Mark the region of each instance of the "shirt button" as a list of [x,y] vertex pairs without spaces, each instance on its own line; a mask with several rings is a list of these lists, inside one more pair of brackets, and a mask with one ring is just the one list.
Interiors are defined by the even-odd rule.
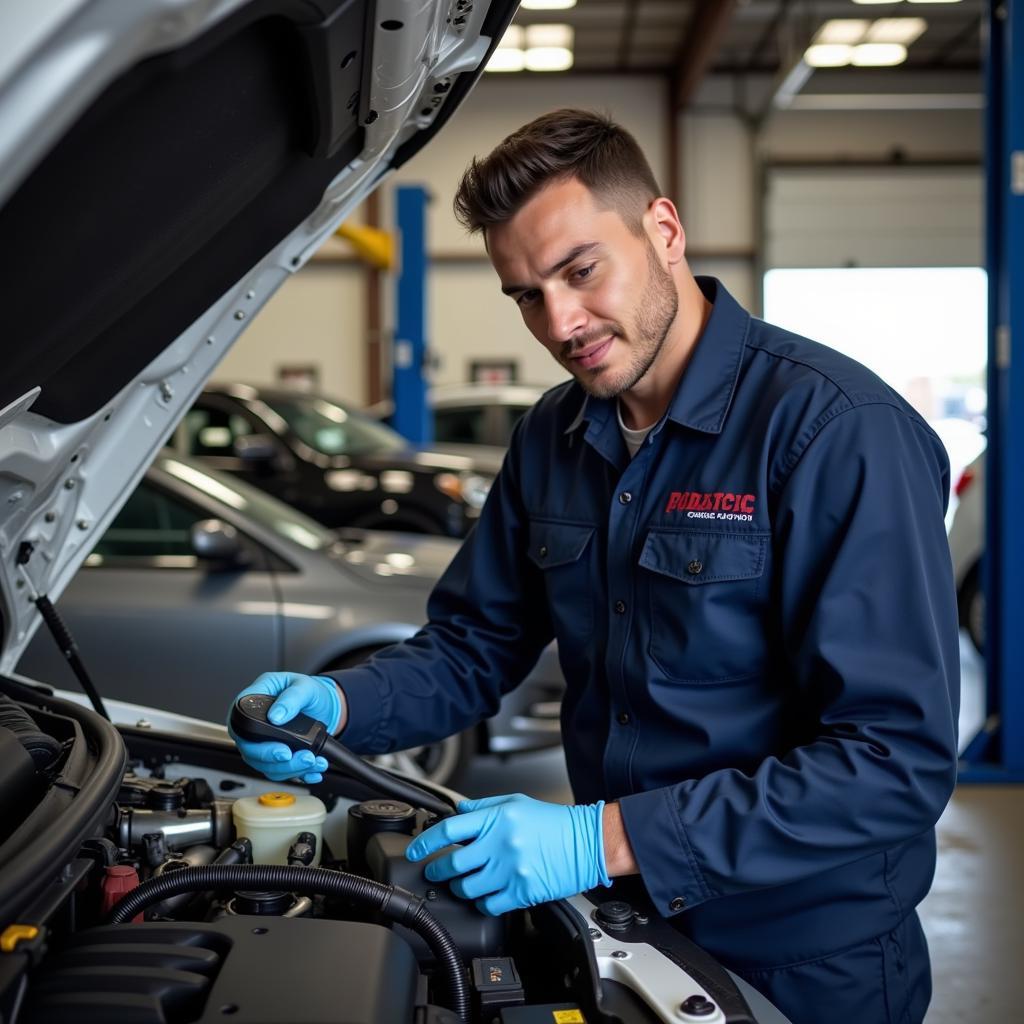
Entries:
[[703,563],[699,560],[694,559],[688,563],[687,570],[690,575],[699,575],[703,570]]
[[623,492],[619,494],[618,499],[621,504],[626,505],[630,503],[632,499],[632,496],[630,492]]
[[624,725],[629,724],[630,720],[630,716],[628,712],[622,711],[617,716],[617,720],[619,724]]
[[548,553],[548,549],[547,546],[541,546],[539,550],[539,557],[543,559],[547,557]]
[[620,600],[615,602],[614,609],[617,614],[624,614],[626,610],[626,604]]
[[678,912],[683,910],[686,904],[685,898],[681,897],[677,897],[672,899],[669,905],[669,909],[674,912]]

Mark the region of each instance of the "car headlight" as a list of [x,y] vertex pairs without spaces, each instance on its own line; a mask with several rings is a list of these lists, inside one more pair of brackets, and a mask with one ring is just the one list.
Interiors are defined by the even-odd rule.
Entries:
[[471,508],[477,510],[482,509],[493,479],[477,474],[464,472],[459,474],[448,472],[439,474],[434,478],[435,486],[443,493],[453,500],[462,501]]

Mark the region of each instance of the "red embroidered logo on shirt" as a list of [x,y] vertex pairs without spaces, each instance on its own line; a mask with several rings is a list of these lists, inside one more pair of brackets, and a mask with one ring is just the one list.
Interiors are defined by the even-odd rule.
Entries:
[[675,491],[670,493],[664,512],[685,511],[688,518],[724,519],[750,521],[755,511],[756,496],[752,494],[741,494],[729,492],[699,492],[693,491],[681,492]]

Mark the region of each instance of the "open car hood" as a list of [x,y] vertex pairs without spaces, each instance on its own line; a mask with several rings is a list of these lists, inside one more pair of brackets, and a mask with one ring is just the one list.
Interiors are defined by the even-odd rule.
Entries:
[[515,11],[513,0],[135,0],[55,0],[48,4],[0,5],[0,227],[5,339],[0,398],[0,672],[11,672],[39,622],[34,596],[58,597],[225,353],[263,304],[371,190],[434,135],[468,92]]

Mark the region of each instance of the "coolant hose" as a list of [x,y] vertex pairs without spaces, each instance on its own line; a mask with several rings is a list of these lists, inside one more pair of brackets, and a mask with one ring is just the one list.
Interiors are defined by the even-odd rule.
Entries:
[[421,898],[404,889],[332,869],[275,865],[215,864],[201,867],[185,868],[147,880],[125,895],[113,908],[108,923],[117,924],[129,921],[144,909],[169,897],[186,892],[238,888],[343,896],[371,906],[388,918],[415,931],[423,938],[444,970],[449,988],[450,1006],[464,1024],[469,1024],[470,1000],[461,957],[451,935],[429,912]]
[[415,807],[421,807],[439,817],[447,817],[455,814],[455,808],[449,801],[439,797],[411,783],[398,778],[368,763],[350,751],[336,739],[327,735],[320,752],[333,767],[365,783],[377,791]]

